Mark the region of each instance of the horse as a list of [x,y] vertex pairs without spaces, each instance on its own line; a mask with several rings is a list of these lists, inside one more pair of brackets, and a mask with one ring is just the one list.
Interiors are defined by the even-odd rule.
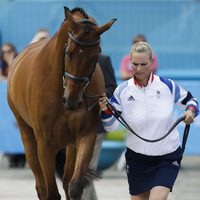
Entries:
[[[65,18],[59,29],[52,38],[39,41],[30,45],[21,52],[13,62],[8,75],[8,86],[7,97],[9,105],[17,120],[27,160],[35,178],[35,186],[39,200],[59,200],[61,199],[56,182],[55,171],[55,159],[57,152],[61,149],[66,148],[67,157],[62,180],[66,198],[72,200],[80,200],[84,188],[87,183],[97,176],[93,171],[87,168],[91,159],[95,142],[99,115],[98,96],[104,94],[104,80],[102,72],[99,65],[97,64],[98,56],[101,50],[100,45],[100,36],[112,26],[116,19],[113,19],[101,26],[98,26],[93,18],[88,16],[86,12],[80,8],[70,9],[64,6],[64,12]],[[93,103],[90,103],[88,98],[93,99]]]

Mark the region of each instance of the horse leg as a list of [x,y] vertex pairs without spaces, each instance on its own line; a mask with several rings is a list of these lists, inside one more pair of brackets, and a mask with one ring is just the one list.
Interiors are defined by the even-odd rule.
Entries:
[[41,200],[45,200],[46,193],[46,189],[45,182],[43,176],[42,170],[40,165],[38,157],[37,144],[34,134],[33,129],[28,126],[22,119],[18,120],[20,119],[17,120],[20,128],[20,131],[23,144],[26,156],[26,158],[33,173],[35,178],[36,184],[36,189],[38,197]]
[[71,144],[67,146],[66,151],[66,160],[64,168],[63,183],[63,187],[65,191],[66,197],[67,200],[71,199],[70,198],[68,192],[68,185],[70,181],[74,171],[76,156],[76,149],[75,145],[71,145]]
[[92,174],[88,173],[88,168],[90,161],[92,157],[94,146],[96,138],[96,134],[95,131],[93,131],[86,135],[85,135],[78,139],[77,144],[76,142],[77,149],[77,153],[75,166],[73,175],[69,183],[69,192],[70,200],[80,200],[82,195],[84,186],[86,186],[86,182],[89,181],[93,181],[87,179],[91,179],[95,178],[95,174]]
[[41,167],[43,172],[46,185],[47,192],[46,196],[46,200],[61,200],[61,197],[58,191],[55,175],[55,165],[56,149],[54,145],[49,141],[43,138],[41,138],[40,140],[39,138],[38,145],[39,159]]
[[20,127],[20,130],[23,143],[26,155],[27,160],[31,169],[33,172],[36,182],[36,189],[38,197],[41,200],[45,200],[46,193],[46,189],[45,182],[43,176],[42,170],[39,161],[38,156],[37,145],[35,137],[33,132],[30,128],[23,126],[24,127]]
[[14,114],[19,126],[20,131],[23,144],[26,156],[27,161],[34,175],[36,183],[36,189],[38,197],[41,200],[45,200],[46,193],[46,189],[45,182],[43,176],[42,170],[40,165],[38,157],[37,144],[35,136],[32,128],[29,126],[27,124],[20,116],[16,110],[9,97],[8,95],[8,101],[11,108]]

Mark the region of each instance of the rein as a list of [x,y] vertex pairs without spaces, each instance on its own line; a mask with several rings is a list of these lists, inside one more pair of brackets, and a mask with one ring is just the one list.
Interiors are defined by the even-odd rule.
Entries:
[[[177,125],[185,119],[185,116],[180,117],[172,126],[165,135],[159,138],[152,140],[144,138],[140,136],[132,129],[121,115],[119,111],[117,111],[115,107],[108,101],[108,109],[112,112],[114,117],[127,129],[133,134],[140,139],[146,142],[153,143],[160,141],[167,137],[174,129]],[[184,152],[189,132],[190,126],[191,125],[185,125],[185,127],[182,142],[182,152]]]
[[88,107],[87,99],[91,99],[98,98],[98,100],[101,96],[102,98],[102,95],[93,95],[95,96],[86,95],[86,93],[84,94],[86,106],[88,111],[90,111],[97,103],[98,105],[98,101],[97,101],[91,105],[89,106]]

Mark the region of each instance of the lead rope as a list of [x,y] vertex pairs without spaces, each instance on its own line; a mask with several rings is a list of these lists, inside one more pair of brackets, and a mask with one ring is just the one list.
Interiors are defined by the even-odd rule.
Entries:
[[88,111],[92,110],[93,107],[97,104],[98,104],[99,100],[90,105],[91,106],[88,105],[87,100],[88,99],[92,99],[96,98],[100,99],[99,98],[104,96],[100,95],[96,95],[92,96],[84,94],[86,95],[84,95],[85,99],[85,102],[87,110]]
[[[112,112],[114,117],[127,129],[133,134],[137,137],[146,142],[153,143],[160,141],[167,137],[174,129],[177,125],[185,119],[185,116],[180,117],[177,121],[176,119],[176,121],[165,135],[159,138],[152,140],[144,138],[140,136],[134,131],[133,130],[124,119],[121,115],[119,111],[117,111],[115,107],[108,101],[108,109]],[[182,152],[184,153],[188,136],[189,135],[190,125],[185,125],[185,127],[182,142]]]

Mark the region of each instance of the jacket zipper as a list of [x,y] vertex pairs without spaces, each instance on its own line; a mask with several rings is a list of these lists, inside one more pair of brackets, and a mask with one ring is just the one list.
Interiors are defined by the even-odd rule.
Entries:
[[[146,124],[143,125],[146,126],[145,129],[146,131],[145,132],[147,135],[145,135],[145,138],[148,138],[148,129],[149,125],[148,126],[149,123],[148,118],[148,114],[147,110],[148,112],[147,107],[147,100],[146,87],[144,87],[143,90],[144,90],[145,102],[145,108],[146,120]],[[146,144],[144,144],[144,154],[146,154]]]

